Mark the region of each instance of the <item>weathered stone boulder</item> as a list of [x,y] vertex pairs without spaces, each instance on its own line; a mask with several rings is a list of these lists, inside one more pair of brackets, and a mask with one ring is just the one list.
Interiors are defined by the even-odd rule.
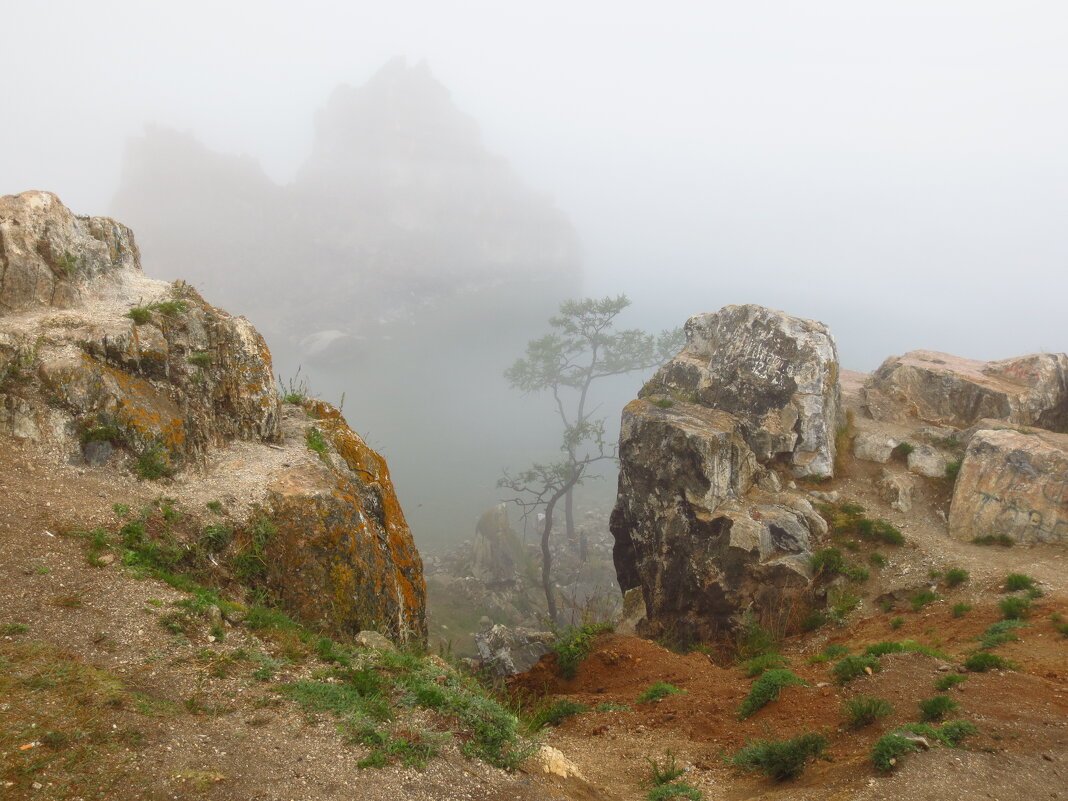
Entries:
[[661,368],[645,388],[643,394],[661,393],[734,415],[740,420],[746,441],[760,463],[781,460],[797,477],[833,475],[835,452],[835,433],[841,422],[841,405],[837,353],[833,338],[823,324],[794,317],[757,305],[728,306],[715,313],[692,316],[685,325],[687,343],[677,356]]
[[920,444],[914,447],[907,457],[907,464],[909,471],[929,478],[941,478],[945,476],[948,460],[945,453],[929,445]]
[[427,634],[425,615],[426,590],[420,557],[396,496],[385,460],[352,431],[338,410],[323,401],[307,401],[305,408],[311,418],[306,424],[318,430],[328,449],[323,458],[293,465],[268,486],[264,511],[275,531],[266,544],[267,566],[266,583],[298,618],[349,638],[368,628],[379,631],[396,641],[425,642]]
[[140,272],[139,253],[131,231],[125,226],[105,217],[76,217],[53,193],[33,191],[0,197],[0,312],[12,312],[38,307],[68,308],[84,294],[87,283],[96,277],[120,271]]
[[511,527],[506,504],[502,503],[488,510],[481,515],[476,526],[476,534],[472,544],[471,570],[475,578],[492,588],[497,585],[515,583],[517,571],[525,560],[525,552],[522,544]]
[[770,493],[753,486],[759,467],[742,434],[742,423],[731,414],[680,401],[666,408],[649,399],[637,399],[624,408],[620,447],[621,468],[618,499],[609,525],[615,538],[614,559],[621,590],[641,587],[647,616],[639,631],[650,636],[665,634],[684,642],[707,639],[736,627],[747,607],[761,611],[786,610],[809,586],[810,533],[823,523],[807,501],[794,493]]
[[1068,435],[1039,431],[1027,433],[1006,429],[1002,430],[980,430],[971,437],[955,484],[949,519],[949,534],[957,539],[966,540],[989,535],[1004,535],[1023,543],[1068,541]]
[[901,422],[916,418],[925,422],[964,428],[985,417],[1060,431],[1068,429],[1068,357],[1064,354],[1036,354],[999,361],[983,362],[931,351],[920,350],[888,358],[869,378],[863,391],[863,401],[873,419]]
[[911,476],[898,474],[883,468],[875,485],[881,499],[895,510],[908,513],[911,509],[914,489],[914,484]]
[[550,649],[555,638],[551,632],[538,632],[523,628],[511,629],[498,623],[488,630],[475,635],[475,642],[482,668],[492,670],[497,676],[506,677],[530,670]]
[[890,460],[894,449],[899,444],[898,440],[892,437],[874,432],[860,432],[853,438],[853,456],[858,459],[884,464]]

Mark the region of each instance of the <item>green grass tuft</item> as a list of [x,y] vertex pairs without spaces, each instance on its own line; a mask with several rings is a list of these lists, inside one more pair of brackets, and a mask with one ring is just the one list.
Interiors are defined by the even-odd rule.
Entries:
[[686,691],[676,687],[670,683],[662,682],[656,682],[640,694],[636,699],[637,703],[647,703],[657,701],[671,695],[676,695],[685,694]]
[[930,721],[940,719],[950,712],[957,710],[958,704],[948,696],[944,695],[938,695],[918,702],[922,721]]
[[851,727],[855,729],[870,725],[880,718],[885,717],[893,713],[892,705],[887,700],[864,695],[859,695],[854,698],[845,700],[843,704],[843,713],[849,721]]
[[561,676],[566,679],[574,678],[577,674],[578,668],[591,650],[594,642],[600,634],[612,631],[612,626],[608,624],[587,624],[579,627],[569,627],[558,633],[552,647],[557,659],[557,668]]
[[802,679],[789,670],[781,669],[770,669],[763,673],[753,684],[739,711],[739,719],[746,719],[769,703],[778,699],[782,688],[789,686],[807,684]]
[[744,769],[763,773],[776,781],[793,779],[800,775],[809,761],[822,755],[827,746],[827,739],[822,734],[806,733],[787,740],[755,740],[729,759],[731,764]]
[[878,772],[889,772],[895,768],[900,758],[906,754],[919,750],[920,746],[917,742],[897,734],[892,733],[880,737],[873,747],[871,758],[873,765]]

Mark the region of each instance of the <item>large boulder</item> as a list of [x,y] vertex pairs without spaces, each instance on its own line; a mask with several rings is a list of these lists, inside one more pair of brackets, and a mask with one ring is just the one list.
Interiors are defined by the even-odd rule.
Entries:
[[888,358],[867,380],[862,400],[874,420],[905,422],[917,419],[930,423],[965,428],[984,417],[1059,431],[1068,430],[1068,357],[1064,354],[1036,354],[991,362],[983,362],[932,351],[919,350]]
[[835,456],[835,434],[842,420],[837,350],[833,339],[825,325],[752,304],[726,307],[717,312],[692,316],[685,325],[687,343],[679,354],[660,369],[644,390],[645,394],[662,393],[734,415],[741,423],[745,439],[759,462],[783,461],[797,477],[833,475]]
[[483,669],[490,670],[498,676],[505,677],[528,671],[546,654],[551,650],[555,637],[551,632],[540,632],[522,628],[511,628],[498,624],[474,636],[480,663]]
[[754,485],[763,470],[744,439],[742,421],[730,414],[683,401],[672,401],[670,405],[646,398],[633,401],[624,409],[621,435],[619,493],[610,526],[615,539],[614,558],[621,590],[641,587],[647,618],[638,629],[649,636],[664,635],[685,643],[710,638],[739,626],[744,611],[751,608],[763,617],[791,609],[809,587],[810,534],[823,524],[808,503],[795,494],[765,492]]
[[476,526],[476,533],[472,545],[471,568],[473,576],[491,588],[500,585],[514,584],[517,579],[517,573],[525,563],[525,554],[523,545],[511,527],[506,504],[502,503],[488,510],[481,515]]
[[1003,535],[1023,543],[1068,541],[1068,435],[1039,431],[1024,432],[1008,429],[978,430],[970,439],[955,485],[949,518],[949,534],[957,539],[968,540],[978,537]]

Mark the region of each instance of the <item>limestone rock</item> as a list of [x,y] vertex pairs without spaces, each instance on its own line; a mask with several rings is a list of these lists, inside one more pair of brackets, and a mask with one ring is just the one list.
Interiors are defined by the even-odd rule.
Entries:
[[1055,430],[1068,430],[1068,357],[1064,354],[1036,354],[992,362],[982,362],[931,351],[920,350],[889,358],[869,377],[864,390],[864,402],[874,419],[901,422],[914,418],[930,423],[964,428],[985,417]]
[[140,258],[132,233],[128,228],[108,218],[75,217],[53,193],[33,191],[0,197],[0,312],[10,312],[39,307],[68,308],[84,293],[87,282],[97,277],[120,271],[140,272]]
[[488,630],[475,635],[475,642],[483,668],[491,669],[499,676],[505,677],[530,670],[551,648],[555,636],[549,632],[537,632],[522,628],[511,629],[498,623]]
[[944,453],[929,445],[917,445],[907,456],[908,469],[912,472],[930,478],[944,478],[948,461]]
[[853,438],[853,456],[858,459],[884,464],[890,460],[894,448],[899,444],[898,440],[885,435],[872,432],[860,432]]
[[530,764],[533,768],[545,774],[557,776],[564,779],[575,778],[585,781],[585,778],[577,766],[560,751],[550,746],[542,744],[531,759]]
[[949,519],[949,534],[957,539],[970,540],[978,536],[1005,535],[1019,542],[1068,542],[1068,435],[1039,431],[1026,434],[1013,430],[980,430],[971,438],[955,484]]
[[755,305],[727,306],[715,313],[692,316],[685,325],[687,343],[679,354],[657,372],[642,394],[661,392],[736,416],[741,422],[746,441],[761,463],[782,459],[797,477],[833,474],[836,431],[840,423],[841,403],[836,346],[825,325]]
[[381,651],[386,651],[395,650],[393,643],[380,633],[376,631],[368,630],[359,632],[354,641],[360,647]]
[[314,467],[296,465],[268,486],[265,512],[276,531],[267,545],[267,584],[300,619],[346,637],[371,628],[397,642],[426,640],[425,600],[426,592],[421,560],[396,496],[385,460],[352,431],[338,410],[323,401],[307,401],[306,408],[335,458],[318,460]]
[[502,503],[483,513],[476,526],[476,534],[472,546],[471,570],[475,578],[490,586],[512,583],[516,580],[516,573],[525,558],[523,546],[511,527],[506,504]]
[[897,474],[884,469],[876,483],[876,487],[882,500],[887,503],[894,509],[903,512],[909,512],[912,507],[913,485],[912,480],[909,476]]

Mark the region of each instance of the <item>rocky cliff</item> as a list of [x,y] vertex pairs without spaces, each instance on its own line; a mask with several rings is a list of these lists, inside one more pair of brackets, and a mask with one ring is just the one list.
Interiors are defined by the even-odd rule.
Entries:
[[208,304],[191,285],[150,280],[142,274],[138,249],[130,229],[108,218],[76,217],[50,193],[31,192],[0,198],[0,434],[33,440],[49,458],[76,461],[90,468],[165,482],[163,491],[180,503],[225,498],[230,511],[224,541],[214,543],[218,579],[269,591],[300,617],[340,636],[376,628],[396,639],[425,639],[425,592],[420,561],[384,463],[329,405],[307,401],[299,408],[281,405],[275,389],[270,354],[262,337],[247,321]]

